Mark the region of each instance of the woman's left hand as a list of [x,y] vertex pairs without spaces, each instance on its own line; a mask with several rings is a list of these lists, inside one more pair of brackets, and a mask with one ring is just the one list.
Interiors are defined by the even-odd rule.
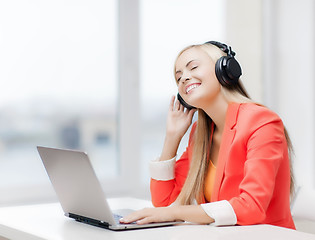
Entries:
[[208,216],[200,205],[184,205],[186,206],[178,205],[172,205],[174,206],[163,207],[151,208],[147,208],[134,212],[127,216],[123,217],[120,221],[122,223],[130,223],[135,222],[138,224],[145,224],[158,222],[162,222],[183,221],[192,222],[200,224],[211,224],[215,220]]
[[122,223],[130,223],[135,222],[140,225],[145,224],[157,222],[169,222],[178,220],[176,218],[172,207],[160,207],[158,208],[147,208],[137,211],[134,212],[127,216],[123,217],[120,221]]

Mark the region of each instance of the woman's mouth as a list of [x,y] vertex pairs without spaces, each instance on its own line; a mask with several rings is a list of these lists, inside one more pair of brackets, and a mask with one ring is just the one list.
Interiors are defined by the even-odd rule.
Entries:
[[198,83],[193,83],[195,84],[192,84],[186,87],[186,94],[187,94],[192,90],[200,86],[202,84]]

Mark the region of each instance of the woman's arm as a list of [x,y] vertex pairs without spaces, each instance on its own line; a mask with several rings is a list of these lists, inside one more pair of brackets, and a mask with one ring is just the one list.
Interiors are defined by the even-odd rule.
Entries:
[[[250,137],[247,144],[247,158],[244,167],[244,176],[239,186],[240,195],[229,200],[238,218],[238,224],[243,225],[260,223],[265,220],[267,209],[271,207],[270,203],[281,191],[288,192],[289,190],[289,186],[284,179],[286,175],[289,177],[289,166],[285,168],[288,170],[287,174],[284,167],[289,165],[289,161],[286,153],[288,152],[284,135],[282,122],[279,119],[278,121],[270,122],[257,129]],[[281,182],[283,184],[283,188],[275,192],[275,186]],[[280,169],[281,173],[279,176],[279,170],[280,166],[284,169]],[[288,186],[286,191],[285,186]]]
[[[189,167],[188,154],[188,149],[177,162],[175,159],[179,143],[191,124],[193,115],[196,110],[185,111],[184,107],[177,101],[174,104],[175,96],[173,96],[170,102],[167,120],[166,136],[161,156],[158,160],[150,163],[151,181],[150,187],[151,191],[152,202],[156,207],[168,206],[176,199],[186,178]],[[192,130],[193,133],[194,126]]]
[[185,182],[189,168],[189,160],[188,156],[191,151],[190,147],[188,147],[179,160],[175,161],[175,159],[167,161],[153,162],[150,163],[151,180],[150,185],[151,198],[152,202],[155,207],[161,207],[168,206],[174,202],[179,194]]
[[126,223],[137,222],[137,224],[146,224],[156,222],[184,221],[197,223],[200,224],[209,224],[215,222],[212,218],[207,215],[200,205],[174,205],[174,206],[155,208],[146,208],[135,212],[121,219],[121,223]]

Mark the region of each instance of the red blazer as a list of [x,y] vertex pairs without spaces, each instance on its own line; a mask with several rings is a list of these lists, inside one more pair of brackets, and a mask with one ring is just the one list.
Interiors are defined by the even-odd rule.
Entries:
[[[228,108],[226,118],[225,126],[223,132],[211,202],[223,200],[228,200],[233,208],[237,218],[237,224],[241,225],[264,224],[270,224],[295,229],[290,210],[290,164],[286,139],[284,133],[284,127],[280,118],[274,113],[265,107],[250,103],[231,103]],[[186,179],[192,154],[193,143],[191,139],[196,127],[196,122],[192,129],[188,147],[179,160],[175,163],[175,179],[167,181],[159,181],[151,178],[151,195],[154,206],[167,206],[176,200]]]

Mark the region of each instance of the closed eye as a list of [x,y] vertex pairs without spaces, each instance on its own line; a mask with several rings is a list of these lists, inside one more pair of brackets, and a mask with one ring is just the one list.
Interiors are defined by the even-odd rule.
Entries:
[[192,70],[196,69],[198,66],[194,66],[190,69]]

